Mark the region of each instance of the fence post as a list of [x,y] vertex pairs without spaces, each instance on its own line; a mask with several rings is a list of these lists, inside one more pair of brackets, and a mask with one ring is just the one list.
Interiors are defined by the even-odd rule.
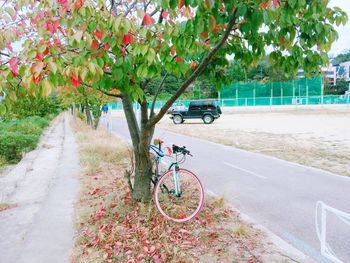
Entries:
[[108,106],[107,119],[107,124],[108,132],[111,133],[112,131],[112,119],[111,121],[112,113],[112,105],[109,104]]

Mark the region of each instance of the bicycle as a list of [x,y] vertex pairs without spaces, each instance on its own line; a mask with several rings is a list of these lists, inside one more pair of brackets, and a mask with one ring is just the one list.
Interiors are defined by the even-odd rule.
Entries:
[[197,216],[200,212],[202,208],[204,200],[204,192],[202,184],[197,176],[192,172],[178,166],[186,160],[186,156],[192,156],[189,150],[187,150],[185,146],[181,147],[172,144],[172,148],[168,155],[172,155],[176,158],[172,160],[164,173],[161,172],[161,168],[163,159],[166,155],[162,149],[162,145],[164,142],[158,139],[153,145],[150,145],[150,152],[154,157],[152,182],[154,185],[154,196],[155,204],[160,213],[166,218],[175,222],[182,223],[189,221]]

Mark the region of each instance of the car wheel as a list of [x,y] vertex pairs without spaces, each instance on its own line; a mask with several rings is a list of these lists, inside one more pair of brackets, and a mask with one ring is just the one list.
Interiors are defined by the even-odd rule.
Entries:
[[183,120],[182,116],[178,115],[174,115],[173,118],[174,125],[175,124],[180,124],[184,121]]
[[204,115],[203,118],[203,122],[206,124],[211,124],[214,120],[213,116],[208,114],[206,115]]

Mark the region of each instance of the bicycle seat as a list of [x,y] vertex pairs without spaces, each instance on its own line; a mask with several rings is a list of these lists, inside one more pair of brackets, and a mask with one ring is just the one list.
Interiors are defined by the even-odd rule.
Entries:
[[164,157],[165,155],[163,151],[156,146],[154,145],[150,145],[150,150],[156,154],[160,157]]

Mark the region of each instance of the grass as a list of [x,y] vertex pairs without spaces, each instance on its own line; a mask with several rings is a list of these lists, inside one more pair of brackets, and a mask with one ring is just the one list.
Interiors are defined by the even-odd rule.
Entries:
[[124,174],[124,170],[129,167],[130,156],[128,146],[124,142],[102,130],[93,130],[81,122],[82,121],[72,122],[79,146],[81,166],[83,170],[80,176],[81,191],[78,204],[76,205],[77,233],[72,259],[74,263],[85,262],[262,262],[266,248],[263,234],[241,220],[238,213],[227,206],[224,200],[207,196],[204,208],[196,219],[186,224],[179,224],[168,221],[160,215],[153,203],[143,204],[133,202]]

